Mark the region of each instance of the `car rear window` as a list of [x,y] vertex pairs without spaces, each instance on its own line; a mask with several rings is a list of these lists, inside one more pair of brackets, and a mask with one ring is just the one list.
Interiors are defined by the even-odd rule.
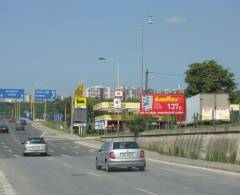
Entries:
[[44,143],[44,139],[42,138],[29,138],[30,143],[35,144]]
[[135,142],[117,142],[113,143],[113,148],[114,150],[119,149],[139,149],[139,145]]

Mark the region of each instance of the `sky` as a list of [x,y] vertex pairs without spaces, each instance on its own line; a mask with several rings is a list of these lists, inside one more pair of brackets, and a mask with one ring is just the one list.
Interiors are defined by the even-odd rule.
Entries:
[[[213,59],[235,74],[236,81],[240,81],[239,55],[240,49],[240,0],[204,0],[198,1],[186,0],[89,0],[0,0],[0,88],[22,88],[29,92],[35,89],[56,89],[58,94],[67,95],[72,94],[77,85],[82,81],[86,87],[98,85],[116,87],[117,65],[115,61],[119,61],[120,75],[120,86],[131,87],[141,87],[141,25],[143,25],[144,73],[147,68],[152,72],[156,72],[161,74],[149,74],[149,87],[156,89],[174,89],[187,87],[184,81],[184,73],[190,64],[207,60]],[[148,24],[147,15],[153,16],[154,24]],[[98,61],[99,57],[104,57],[107,61]]]

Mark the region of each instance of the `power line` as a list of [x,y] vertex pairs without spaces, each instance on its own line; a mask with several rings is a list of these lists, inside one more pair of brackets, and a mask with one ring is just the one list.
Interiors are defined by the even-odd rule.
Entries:
[[166,76],[172,76],[181,77],[185,75],[183,74],[174,74],[166,73],[152,72],[148,71],[148,73],[153,74],[161,75]]

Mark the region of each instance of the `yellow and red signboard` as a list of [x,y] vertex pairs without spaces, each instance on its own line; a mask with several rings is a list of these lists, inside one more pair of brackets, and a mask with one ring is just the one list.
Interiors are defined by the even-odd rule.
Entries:
[[142,94],[140,98],[140,113],[148,115],[149,114],[159,114],[164,115],[168,114],[181,115],[185,115],[186,111],[186,99],[184,95],[180,94]]

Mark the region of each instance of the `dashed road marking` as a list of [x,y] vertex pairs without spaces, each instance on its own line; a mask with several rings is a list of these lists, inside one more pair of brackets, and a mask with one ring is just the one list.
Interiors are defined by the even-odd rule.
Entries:
[[57,145],[52,143],[49,143],[49,145],[51,145],[55,147],[57,147]]
[[69,159],[73,159],[74,158],[70,156],[65,154],[62,154],[62,156]]
[[12,153],[12,150],[10,149],[6,150],[11,153]]
[[48,151],[54,153],[55,151],[51,149],[48,149]]
[[53,158],[49,157],[46,158],[51,161],[54,160]]
[[20,156],[16,154],[12,156],[16,157],[15,158],[19,159],[20,157]]
[[101,177],[102,175],[92,172],[89,172],[89,175],[96,176],[97,177]]
[[158,195],[158,194],[144,189],[140,188],[136,188],[136,190],[143,192],[150,195]]
[[73,153],[78,154],[80,153],[77,151],[73,151]]
[[67,163],[62,164],[66,167],[71,168],[73,166]]

